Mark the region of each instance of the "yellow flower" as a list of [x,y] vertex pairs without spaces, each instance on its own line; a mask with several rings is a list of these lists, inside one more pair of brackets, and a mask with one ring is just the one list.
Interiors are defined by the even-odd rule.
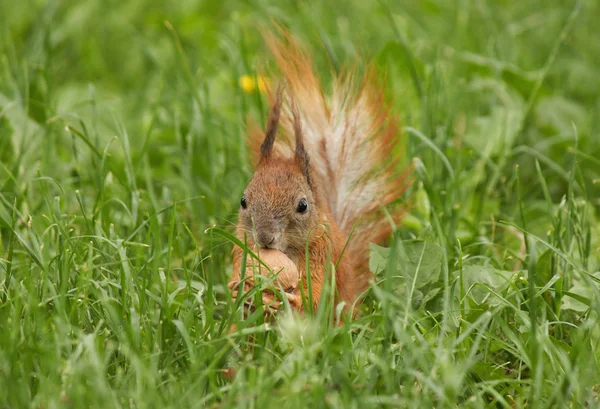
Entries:
[[244,92],[249,94],[253,92],[257,89],[262,93],[266,91],[268,84],[268,79],[263,76],[257,76],[259,77],[248,75],[244,75],[240,77],[239,82],[240,87],[242,88]]

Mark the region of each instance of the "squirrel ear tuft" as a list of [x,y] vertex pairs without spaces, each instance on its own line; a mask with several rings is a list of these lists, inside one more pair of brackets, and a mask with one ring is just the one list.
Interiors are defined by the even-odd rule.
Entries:
[[268,120],[265,137],[260,148],[260,158],[259,162],[270,158],[276,137],[280,115],[281,107],[283,100],[283,94],[284,84],[280,83],[277,89],[275,100],[271,108]]
[[312,191],[313,189],[312,181],[310,173],[310,159],[304,144],[300,115],[293,98],[291,100],[291,108],[293,116],[293,120],[295,139],[296,146],[295,149],[295,159],[307,181],[307,182]]

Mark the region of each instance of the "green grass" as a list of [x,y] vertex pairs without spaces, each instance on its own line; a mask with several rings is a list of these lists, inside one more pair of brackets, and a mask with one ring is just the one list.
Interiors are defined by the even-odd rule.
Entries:
[[[395,2],[198,1],[194,2],[114,1],[0,1],[0,408],[166,408],[198,407],[289,408],[324,407],[352,408],[409,407],[597,408],[600,391],[600,220],[600,42],[597,29],[599,2],[459,0]],[[229,301],[226,283],[231,270],[231,243],[221,231],[232,231],[240,195],[251,174],[244,143],[246,118],[263,121],[268,110],[259,93],[244,93],[237,81],[269,64],[269,55],[256,28],[274,20],[284,24],[312,50],[323,78],[358,55],[371,58],[387,76],[387,93],[402,118],[408,156],[415,164],[415,183],[408,195],[413,209],[386,248],[372,247],[372,266],[379,278],[366,297],[359,318],[340,327],[331,326],[331,306],[311,319],[264,325],[256,315],[243,322],[240,309]],[[221,370],[229,364],[240,368],[235,381],[224,379]],[[240,330],[229,335],[233,322]]]

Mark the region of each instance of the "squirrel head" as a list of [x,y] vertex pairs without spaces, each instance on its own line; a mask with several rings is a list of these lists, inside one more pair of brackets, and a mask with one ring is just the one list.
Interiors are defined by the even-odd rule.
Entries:
[[260,158],[255,172],[245,191],[240,203],[239,225],[247,234],[250,245],[256,245],[261,248],[269,248],[276,249],[288,254],[292,251],[304,249],[311,231],[319,222],[319,210],[314,189],[308,154],[304,146],[301,125],[298,111],[292,99],[292,108],[296,148],[293,158],[276,157],[274,148],[282,101],[282,87],[280,86],[274,103],[271,108],[265,136],[260,148]]

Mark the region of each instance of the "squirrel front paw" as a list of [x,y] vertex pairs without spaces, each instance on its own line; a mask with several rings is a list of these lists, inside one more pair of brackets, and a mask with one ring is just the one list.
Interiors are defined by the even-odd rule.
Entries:
[[303,307],[302,297],[300,295],[286,292],[285,295],[289,303],[291,308],[297,310],[297,311],[301,311]]

